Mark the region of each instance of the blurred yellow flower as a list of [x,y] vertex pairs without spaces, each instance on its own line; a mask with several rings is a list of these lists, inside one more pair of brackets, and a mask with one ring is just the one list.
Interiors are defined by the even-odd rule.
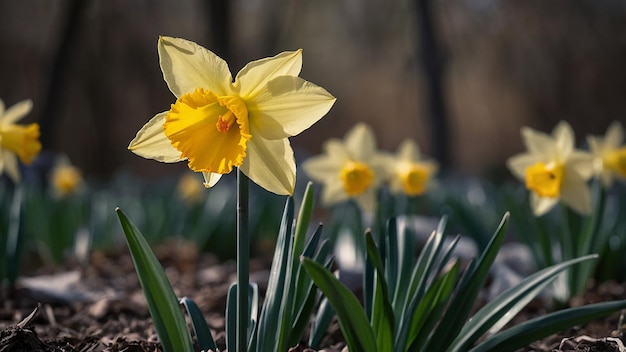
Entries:
[[420,152],[418,145],[412,140],[406,140],[400,145],[394,161],[394,174],[390,182],[390,189],[397,194],[403,193],[409,196],[417,196],[423,194],[433,174],[437,173],[438,167],[436,162],[423,158]]
[[178,38],[160,37],[158,44],[161,70],[170,90],[177,98],[170,110],[156,115],[140,130],[130,144],[129,149],[140,156],[164,162],[187,160],[190,170],[203,173],[206,187],[212,187],[222,175],[231,172],[233,167],[237,167],[254,182],[266,189],[277,194],[292,194],[295,186],[295,161],[288,137],[296,135],[308,128],[327,113],[336,99],[324,89],[298,77],[302,63],[302,51],[284,52],[272,57],[250,62],[237,75],[234,81],[225,61],[210,51],[190,41]]
[[514,156],[508,159],[507,164],[512,173],[518,178],[525,182],[526,188],[531,191],[530,196],[531,207],[535,216],[540,216],[546,213],[560,200],[569,207],[582,214],[589,214],[591,210],[591,198],[587,181],[593,176],[593,158],[590,153],[574,149],[574,134],[570,125],[562,120],[554,129],[551,136],[546,134],[526,127],[522,127],[521,134],[525,145],[528,151]]
[[67,157],[61,157],[52,170],[50,176],[50,182],[52,186],[53,195],[58,198],[64,198],[79,193],[83,187],[83,180],[81,171],[77,167],[72,165]]
[[17,156],[23,164],[29,165],[41,150],[39,127],[38,123],[33,123],[26,125],[18,125],[14,123],[19,120],[29,113],[32,109],[32,102],[28,100],[21,101],[10,108],[5,110],[4,102],[0,99],[0,174],[6,171],[15,183],[20,181],[20,175],[17,160]]
[[179,179],[177,186],[177,192],[180,198],[185,202],[190,205],[196,204],[202,200],[204,188],[198,180],[194,173],[184,173]]
[[626,180],[626,145],[624,145],[624,131],[620,122],[614,121],[608,128],[604,138],[596,136],[588,136],[587,140],[591,151],[595,158],[594,165],[596,173],[600,178],[604,187],[610,187],[615,178]]
[[326,141],[323,147],[325,153],[309,159],[303,163],[303,168],[312,180],[322,183],[324,187],[322,194],[322,204],[331,205],[353,198],[361,208],[368,212],[374,212],[376,203],[376,190],[388,177],[387,173],[391,166],[392,161],[390,156],[377,150],[374,135],[371,129],[365,123],[359,123],[348,132],[343,141],[333,139]]

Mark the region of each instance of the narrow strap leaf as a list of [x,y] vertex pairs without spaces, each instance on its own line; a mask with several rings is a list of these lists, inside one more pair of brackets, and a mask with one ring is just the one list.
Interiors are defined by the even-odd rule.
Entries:
[[327,298],[323,297],[319,306],[318,311],[315,317],[311,327],[311,334],[308,343],[310,348],[317,349],[319,348],[319,344],[326,333],[331,322],[333,317],[335,316],[335,311],[330,303]]
[[217,351],[217,347],[212,335],[209,327],[204,318],[202,313],[196,303],[191,299],[187,297],[183,297],[181,300],[181,304],[183,304],[188,312],[197,342],[201,350],[208,351],[208,350]]
[[152,319],[163,348],[164,352],[185,351],[193,352],[193,343],[182,311],[178,301],[163,269],[150,247],[138,229],[130,221],[120,209],[116,209],[121,224],[124,231],[134,265],[145,296]]
[[368,319],[363,309],[355,295],[332,274],[328,270],[318,263],[308,258],[302,257],[301,260],[305,268],[315,283],[331,303],[336,312],[340,327],[345,338],[350,351],[369,352],[377,352],[376,340]]
[[551,313],[544,316],[529,320],[500,333],[490,337],[474,348],[469,352],[482,352],[491,351],[514,350],[526,346],[530,343],[555,333],[586,322],[604,317],[626,307],[626,300],[605,302],[567,309]]

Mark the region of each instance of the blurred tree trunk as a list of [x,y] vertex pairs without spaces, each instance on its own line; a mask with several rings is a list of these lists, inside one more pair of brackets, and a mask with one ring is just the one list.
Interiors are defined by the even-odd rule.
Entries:
[[51,73],[47,85],[47,89],[44,96],[43,112],[40,121],[40,125],[42,133],[40,139],[44,149],[50,149],[54,144],[54,135],[56,130],[59,114],[59,108],[66,86],[68,69],[72,63],[72,52],[75,47],[79,33],[78,29],[81,16],[83,11],[87,8],[89,1],[83,0],[72,0],[67,3],[67,8],[65,12],[65,18],[61,22],[66,27],[62,29],[58,48],[51,69]]
[[429,98],[429,117],[431,121],[432,133],[432,154],[439,162],[445,172],[450,161],[449,141],[448,130],[448,120],[443,89],[443,78],[444,64],[437,39],[433,19],[432,0],[416,0],[415,7],[419,33],[421,41],[421,60],[426,81]]

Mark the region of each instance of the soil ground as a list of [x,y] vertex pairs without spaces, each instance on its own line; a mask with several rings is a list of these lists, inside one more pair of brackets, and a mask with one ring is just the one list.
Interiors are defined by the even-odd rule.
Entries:
[[[69,263],[63,266],[43,267],[25,276],[12,292],[3,292],[4,298],[0,306],[0,352],[10,351],[119,352],[144,352],[161,351],[130,256],[126,251],[115,254],[92,253],[88,263]],[[155,248],[178,297],[187,296],[194,300],[203,312],[220,348],[224,349],[224,312],[228,287],[235,279],[235,262],[221,262],[209,254],[199,255],[189,244],[174,242]],[[621,333],[618,329],[619,313],[607,318],[576,327],[534,343],[518,351],[624,351]],[[577,305],[626,298],[626,284],[607,282],[590,288],[584,297],[573,300],[570,304]],[[258,282],[260,291],[264,293],[269,275],[269,259],[257,259],[251,260],[251,281]],[[333,323],[320,348],[327,352],[341,351],[345,346],[338,324]],[[538,302],[534,302],[514,319],[518,323],[546,313],[546,309]],[[39,305],[38,313],[25,325],[20,323]],[[315,351],[302,343],[290,351]],[[41,275],[51,275],[40,279],[31,279]]]

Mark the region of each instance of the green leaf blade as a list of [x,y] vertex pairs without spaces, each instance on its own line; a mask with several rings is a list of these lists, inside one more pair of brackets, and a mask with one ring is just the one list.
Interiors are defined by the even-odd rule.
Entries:
[[502,327],[511,319],[532,299],[553,281],[557,275],[573,265],[596,258],[596,254],[570,260],[544,269],[532,275],[525,279],[517,285],[504,292],[481,308],[465,325],[456,339],[449,348],[449,350],[463,350],[477,341],[483,334],[489,330],[493,331]]
[[460,271],[460,265],[459,261],[455,261],[450,270],[444,273],[434,281],[421,300],[413,300],[410,307],[415,307],[409,327],[407,340],[404,344],[406,351],[424,350],[424,345],[427,340],[429,334],[440,320],[441,314],[446,307],[456,285]]
[[191,299],[187,297],[182,297],[181,302],[185,307],[189,315],[198,345],[201,349],[206,351],[210,350],[217,351],[217,346],[212,335],[209,327],[202,313],[196,303]]
[[477,346],[470,350],[470,352],[480,352],[504,350],[514,350],[528,345],[528,344],[555,333],[592,320],[602,318],[619,310],[626,308],[626,300],[605,302],[573,308],[563,310],[552,313],[530,320],[490,337]]
[[283,295],[290,294],[286,290],[290,284],[291,268],[292,231],[294,208],[293,198],[288,196],[285,206],[282,219],[273,259],[264,302],[259,320],[258,330],[265,333],[257,335],[257,349],[260,351],[272,351],[280,345],[281,328],[281,324],[289,324],[291,327],[291,322],[283,322],[282,315],[284,311]]
[[141,233],[119,208],[116,211],[125,234],[133,262],[148,305],[151,316],[164,351],[168,352],[183,351],[193,352],[193,345],[190,333],[187,327],[186,322],[178,301],[163,269],[150,247]]
[[348,347],[351,351],[370,352],[377,352],[376,343],[373,330],[369,325],[369,320],[363,308],[354,294],[323,266],[316,262],[308,258],[302,257],[301,260],[306,270],[320,290],[321,290],[332,305],[336,312],[340,327],[346,340]]
[[509,216],[507,212],[503,217],[498,227],[481,255],[474,265],[470,264],[468,270],[461,279],[461,283],[441,321],[441,326],[446,327],[436,331],[429,340],[427,348],[434,351],[443,350],[445,346],[455,339],[465,324],[467,320],[473,305],[487,277],[489,271],[505,237]]
[[378,350],[383,351],[389,351],[393,350],[394,338],[394,324],[395,322],[393,309],[390,302],[388,288],[384,278],[384,270],[381,256],[370,231],[366,231],[366,246],[368,258],[375,270],[375,283],[373,301],[373,316],[372,323],[373,329],[376,335]]

